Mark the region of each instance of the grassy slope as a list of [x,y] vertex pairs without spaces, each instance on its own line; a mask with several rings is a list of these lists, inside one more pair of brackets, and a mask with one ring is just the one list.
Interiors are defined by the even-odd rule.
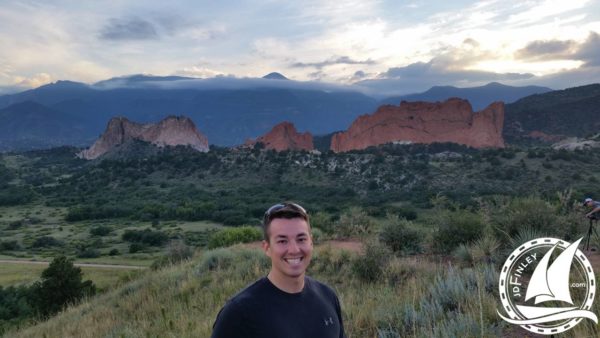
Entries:
[[[149,272],[141,278],[71,309],[50,320],[20,332],[7,334],[14,337],[208,337],[216,314],[226,300],[250,282],[266,274],[268,265],[261,251],[237,248],[209,252],[183,265],[170,267],[155,273]],[[409,308],[420,307],[435,291],[435,275],[444,274],[444,266],[422,258],[394,259],[379,283],[364,283],[353,277],[350,267],[351,255],[325,248],[316,253],[310,274],[336,288],[342,304],[346,330],[349,337],[374,337],[379,330],[392,329],[416,336],[442,336],[446,330],[457,330],[456,322],[470,327],[471,333],[480,332],[479,315],[483,316],[483,330],[486,335],[497,335],[503,325],[495,316],[495,300],[491,294],[482,290],[482,300],[478,300],[477,292],[466,293],[460,296],[459,303],[464,313],[456,318],[441,318],[444,314],[435,314],[424,311],[417,313]],[[221,264],[211,270],[207,267],[217,261]]]
[[[337,292],[341,301],[347,337],[394,337],[398,336],[425,337],[492,337],[521,336],[527,333],[505,323],[496,314],[499,304],[497,290],[498,273],[496,267],[477,266],[473,268],[461,268],[446,261],[436,261],[426,256],[406,258],[394,258],[387,264],[382,276],[374,282],[368,283],[357,278],[351,267],[356,255],[327,247],[316,250],[309,274],[331,285]],[[136,279],[118,288],[69,309],[47,321],[20,331],[7,333],[5,337],[208,337],[216,315],[225,301],[249,283],[266,274],[269,264],[261,250],[238,247],[204,252],[187,263],[166,268],[157,272],[148,271]],[[598,327],[590,321],[584,321],[568,333],[580,337],[597,337]],[[600,302],[596,301],[592,309],[596,314],[600,309]]]

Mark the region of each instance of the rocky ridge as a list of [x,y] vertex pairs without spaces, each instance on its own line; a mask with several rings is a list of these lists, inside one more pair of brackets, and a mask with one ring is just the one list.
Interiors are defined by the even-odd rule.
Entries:
[[355,120],[347,131],[333,135],[330,149],[335,152],[344,152],[392,142],[410,142],[427,144],[437,142],[451,142],[465,145],[476,148],[500,148],[504,147],[502,132],[504,120],[504,104],[500,102],[494,102],[480,112],[474,113],[471,104],[466,100],[455,98],[451,98],[443,102],[401,102],[400,106],[388,105],[380,106],[374,114],[360,116]]
[[88,160],[94,159],[110,151],[116,147],[131,140],[139,140],[151,143],[159,147],[183,145],[188,145],[197,150],[206,153],[209,149],[208,141],[206,137],[198,131],[192,120],[186,117],[170,116],[155,124],[142,124],[131,121],[123,117],[115,117],[110,120],[105,131],[97,141],[88,149],[84,150],[77,155]]
[[253,147],[258,143],[263,144],[265,149],[272,149],[277,151],[290,150],[305,150],[309,151],[314,149],[313,138],[309,132],[301,133],[298,132],[292,123],[285,121],[274,126],[271,131],[264,135],[259,137],[255,140],[247,140],[244,145],[247,147]]

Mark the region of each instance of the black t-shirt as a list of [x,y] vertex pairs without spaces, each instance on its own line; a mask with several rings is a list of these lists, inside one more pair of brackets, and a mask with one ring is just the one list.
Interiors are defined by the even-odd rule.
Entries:
[[298,293],[291,294],[278,289],[268,278],[264,277],[250,285],[228,301],[218,315],[213,327],[212,338],[340,338],[345,338],[339,301],[331,288],[309,277],[305,277],[304,289]]

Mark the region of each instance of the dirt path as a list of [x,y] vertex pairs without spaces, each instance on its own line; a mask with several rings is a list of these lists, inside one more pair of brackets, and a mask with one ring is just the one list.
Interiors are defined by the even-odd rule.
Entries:
[[[105,264],[89,263],[74,263],[74,266],[81,267],[101,268],[122,269],[135,269],[139,270],[148,268],[144,266],[124,265]],[[49,265],[49,262],[41,261],[19,260],[0,260],[0,263],[22,264],[45,265]]]

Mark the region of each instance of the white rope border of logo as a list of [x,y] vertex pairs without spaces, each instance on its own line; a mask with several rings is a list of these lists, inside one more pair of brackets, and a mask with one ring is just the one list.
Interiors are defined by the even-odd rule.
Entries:
[[[540,246],[544,246],[557,244],[563,250],[570,245],[570,243],[559,239],[546,237],[535,239],[524,244],[511,253],[502,268],[499,281],[499,293],[503,308],[510,318],[519,320],[528,319],[520,316],[515,312],[510,303],[506,294],[506,283],[509,272],[509,268],[513,265],[515,261],[530,249]],[[595,294],[596,285],[595,284],[595,279],[592,267],[589,261],[581,251],[577,249],[574,257],[582,264],[586,273],[588,288],[587,301],[579,308],[585,310],[590,310],[592,306]],[[583,318],[578,318],[569,320],[566,324],[550,328],[533,325],[519,325],[523,328],[534,333],[549,335],[564,332],[572,328],[580,322]]]

